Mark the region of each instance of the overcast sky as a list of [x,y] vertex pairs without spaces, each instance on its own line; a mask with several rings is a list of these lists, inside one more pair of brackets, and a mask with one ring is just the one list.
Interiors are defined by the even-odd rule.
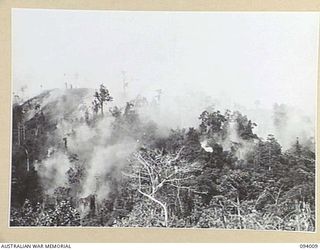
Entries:
[[246,106],[252,105],[258,99],[262,106],[269,107],[275,102],[296,105],[309,111],[314,111],[317,73],[319,14],[313,13],[276,13],[156,12],[81,11],[13,9],[12,21],[13,91],[17,92],[26,84],[28,96],[38,94],[42,89],[63,88],[65,82],[71,83],[75,86],[96,88],[102,82],[113,91],[122,91],[122,71],[125,71],[130,90],[136,93],[149,93],[161,88],[165,94],[174,96],[183,89],[202,92],[215,98],[226,98]]

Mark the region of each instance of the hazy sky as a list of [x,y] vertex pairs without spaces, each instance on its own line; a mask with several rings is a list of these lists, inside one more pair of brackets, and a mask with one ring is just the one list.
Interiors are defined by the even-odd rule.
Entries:
[[13,9],[12,21],[13,91],[17,92],[26,84],[28,96],[39,93],[43,84],[43,89],[64,88],[65,81],[75,86],[96,88],[100,83],[104,83],[113,91],[122,90],[122,71],[126,71],[129,88],[136,93],[146,93],[161,88],[165,94],[173,96],[183,89],[203,92],[215,98],[223,97],[247,106],[253,105],[256,100],[260,101],[262,106],[270,107],[275,102],[296,105],[309,111],[314,110],[317,72],[319,13],[276,13],[158,12],[81,11]]

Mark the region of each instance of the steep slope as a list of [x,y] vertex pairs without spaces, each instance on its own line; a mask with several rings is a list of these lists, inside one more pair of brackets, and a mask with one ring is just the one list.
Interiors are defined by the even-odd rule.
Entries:
[[[12,200],[16,200],[12,203],[22,202],[26,198],[32,198],[28,190],[33,190],[38,176],[34,172],[42,161],[47,159],[52,153],[52,149],[57,150],[63,148],[66,134],[70,133],[69,128],[72,124],[84,119],[85,113],[90,107],[91,102],[93,98],[93,89],[68,89],[64,90],[56,89],[45,91],[44,92],[28,100],[21,104],[13,104],[12,135]],[[30,186],[21,186],[20,183],[27,183],[26,178],[30,179]],[[62,124],[68,123],[69,127],[63,128]],[[57,133],[58,129],[61,132]]]

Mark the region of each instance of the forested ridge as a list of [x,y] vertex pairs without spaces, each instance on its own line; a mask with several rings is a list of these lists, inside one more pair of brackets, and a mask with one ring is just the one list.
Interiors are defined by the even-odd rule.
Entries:
[[[99,90],[92,93],[86,89],[69,89],[62,92],[47,91],[38,96],[24,102],[13,105],[12,142],[12,173],[10,226],[93,226],[126,227],[160,227],[238,229],[310,231],[315,231],[315,154],[313,137],[303,143],[294,135],[291,148],[283,149],[275,136],[271,134],[266,138],[262,138],[253,131],[258,125],[243,113],[229,110],[224,111],[209,107],[199,114],[197,127],[163,129],[155,122],[144,114],[146,110],[156,112],[160,97],[151,104],[141,95],[121,106],[113,104],[114,98],[105,86],[101,85]],[[89,103],[82,102],[89,95]]]

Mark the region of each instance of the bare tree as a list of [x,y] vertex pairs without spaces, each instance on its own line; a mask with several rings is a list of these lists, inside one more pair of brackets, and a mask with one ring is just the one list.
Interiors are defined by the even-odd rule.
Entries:
[[205,194],[194,189],[187,180],[194,178],[194,172],[200,169],[199,164],[191,164],[181,159],[181,153],[184,148],[182,147],[179,151],[173,154],[164,154],[158,150],[144,150],[134,154],[130,165],[131,169],[128,169],[127,172],[122,172],[123,175],[132,179],[131,183],[134,189],[142,195],[160,206],[164,217],[163,226],[168,227],[168,203],[172,203],[173,199],[178,201],[178,206],[182,210],[182,205],[180,197],[180,190],[185,189],[191,192]]

